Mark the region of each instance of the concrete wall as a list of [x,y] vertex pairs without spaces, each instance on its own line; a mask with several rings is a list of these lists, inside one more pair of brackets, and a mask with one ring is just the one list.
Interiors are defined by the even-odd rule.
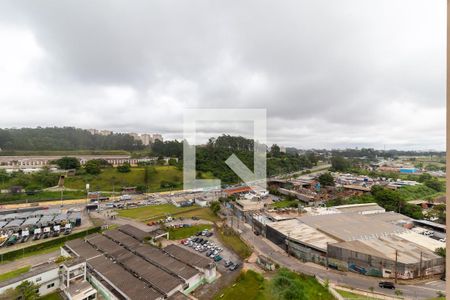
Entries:
[[[345,264],[347,270],[366,275],[388,278],[394,278],[396,268],[394,259],[390,260],[373,256],[363,253],[346,249],[340,248],[334,245],[328,245],[328,251],[329,263],[339,268],[337,269],[344,269]],[[435,259],[422,262],[421,271],[419,262],[412,264],[397,263],[397,270],[398,278],[407,279],[417,278],[420,276],[427,276],[441,274],[444,270],[444,259],[442,258]]]

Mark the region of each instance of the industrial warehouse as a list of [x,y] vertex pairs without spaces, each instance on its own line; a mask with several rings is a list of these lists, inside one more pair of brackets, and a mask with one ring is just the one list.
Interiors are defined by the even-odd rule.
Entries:
[[144,242],[152,237],[147,233],[130,225],[125,225],[117,229],[105,231],[104,234],[91,234],[82,239],[78,239],[67,242],[61,249],[61,255],[67,258],[62,264],[46,263],[18,277],[0,283],[0,293],[17,286],[25,280],[36,283],[40,285],[40,294],[45,295],[59,289],[63,292],[68,299],[78,299],[88,300],[97,299],[99,293],[103,299],[187,299],[186,295],[204,283],[210,283],[217,278],[216,265],[208,259],[176,245],[170,245],[165,248],[161,249]]
[[392,212],[386,212],[380,207],[373,203],[360,205],[351,205],[326,208],[309,208],[309,212],[296,216],[290,216],[275,218],[269,214],[259,212],[254,214],[252,221],[252,227],[257,234],[261,234],[274,243],[299,259],[312,262],[343,271],[351,271],[366,275],[390,278],[410,279],[444,273],[444,259],[435,253],[436,248],[445,247],[445,243],[412,231],[413,220],[400,214]]

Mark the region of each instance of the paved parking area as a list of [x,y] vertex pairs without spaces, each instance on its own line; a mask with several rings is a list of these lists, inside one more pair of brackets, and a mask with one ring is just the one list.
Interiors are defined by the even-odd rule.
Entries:
[[[224,246],[217,238],[213,230],[214,235],[206,239],[213,242],[224,250],[219,254],[223,259],[216,263],[217,269],[221,276],[213,283],[204,285],[200,287],[194,291],[193,296],[200,300],[207,300],[211,299],[213,295],[217,293],[225,287],[233,283],[239,275],[243,264],[239,256]],[[231,271],[225,267],[225,261],[230,260],[233,262],[240,264],[239,268],[233,271]],[[201,255],[205,255],[205,252],[199,252],[188,246],[182,245],[182,246],[190,251],[195,252]]]

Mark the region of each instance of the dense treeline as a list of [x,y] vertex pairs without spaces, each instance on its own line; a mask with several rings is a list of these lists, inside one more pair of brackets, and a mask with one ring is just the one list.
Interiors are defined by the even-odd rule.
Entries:
[[[240,181],[239,177],[226,165],[225,161],[234,153],[250,170],[254,170],[253,146],[255,141],[241,137],[235,137],[227,135],[223,135],[214,139],[210,139],[206,146],[202,147],[197,147],[196,155],[197,171],[212,172],[214,176],[220,179],[225,183],[234,183]],[[282,153],[277,145],[273,145],[267,153],[267,176],[271,176],[283,173],[293,172],[312,167],[317,161],[314,157],[306,155],[290,154]]]
[[[226,135],[223,135],[216,138],[210,138],[206,145],[196,147],[196,167],[197,171],[205,172],[211,172],[215,177],[220,179],[225,183],[234,183],[239,182],[239,178],[228,166],[225,162],[233,153],[251,170],[253,170],[254,159],[253,154],[254,141],[243,137]],[[301,170],[305,168],[309,168],[316,164],[318,159],[313,153],[308,153],[304,155],[299,155],[296,153],[282,153],[277,145],[273,145],[267,153],[267,175],[269,176]],[[183,142],[176,141],[155,142],[152,148],[152,154],[159,156],[175,156],[182,160],[183,148]]]
[[372,148],[363,148],[359,149],[352,149],[336,150],[332,150],[331,153],[334,156],[343,156],[349,158],[360,158],[364,157],[370,160],[372,160],[378,157],[389,158],[393,158],[401,156],[440,156],[445,157],[445,152],[441,151],[442,152],[436,151],[423,151],[417,152],[419,151],[399,150],[376,150]]
[[[346,199],[338,198],[327,202],[327,206],[332,206],[348,204],[370,203],[375,202],[388,211],[392,211],[400,213],[415,219],[422,219],[425,217],[420,207],[414,204],[408,203],[412,198],[409,192],[413,192],[416,194],[419,192],[429,193],[434,191],[435,193],[441,191],[441,186],[436,191],[427,186],[405,187],[395,190],[390,189],[379,185],[375,185],[371,189],[370,193],[359,196],[350,197]],[[445,216],[440,215],[439,218],[445,218]]]
[[64,150],[125,150],[130,151],[143,149],[144,147],[140,141],[136,141],[131,135],[116,133],[107,136],[92,134],[86,130],[70,127],[51,127],[43,128],[39,127],[37,128],[5,129],[0,129],[0,147],[2,150],[19,151]]

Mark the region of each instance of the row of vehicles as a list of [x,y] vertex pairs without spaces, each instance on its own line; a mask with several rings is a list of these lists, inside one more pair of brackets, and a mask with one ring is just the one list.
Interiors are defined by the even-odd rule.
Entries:
[[24,229],[18,232],[11,231],[0,234],[0,247],[6,247],[14,245],[20,243],[26,242],[30,240],[34,240],[45,239],[51,237],[56,237],[62,234],[67,235],[72,232],[72,223],[67,223],[64,225],[58,225],[42,227],[38,227],[33,229]]
[[213,242],[201,237],[200,237],[193,236],[185,240],[182,240],[181,243],[186,246],[190,247],[197,251],[202,253],[204,252],[206,256],[211,258],[216,262],[222,261],[222,256],[221,258],[220,254],[223,250],[222,248],[217,245]]
[[237,262],[235,263],[230,260],[225,260],[224,264],[225,268],[229,269],[230,271],[234,271],[241,265]]

